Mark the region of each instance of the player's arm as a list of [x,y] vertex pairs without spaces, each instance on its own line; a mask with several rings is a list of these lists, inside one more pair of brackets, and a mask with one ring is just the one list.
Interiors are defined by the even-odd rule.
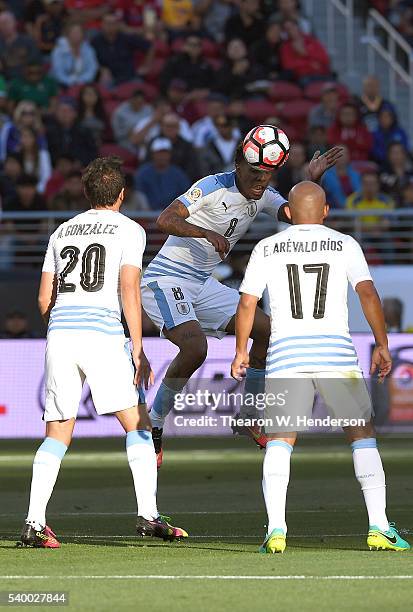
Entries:
[[237,380],[241,380],[245,375],[245,371],[249,364],[248,341],[253,325],[257,304],[259,298],[253,295],[242,293],[237,309],[235,320],[236,348],[236,353],[231,366],[231,376]]
[[343,156],[343,148],[339,146],[334,146],[323,154],[321,156],[319,151],[315,152],[308,166],[308,180],[318,183],[326,170],[334,166],[338,160]]
[[392,360],[389,352],[385,321],[381,302],[375,287],[371,280],[366,280],[356,284],[356,291],[360,300],[361,306],[364,314],[374,336],[376,345],[373,351],[370,372],[371,375],[378,371],[379,378],[381,381],[390,373],[392,365]]
[[148,389],[148,382],[153,383],[153,372],[151,371],[149,363],[143,351],[142,338],[142,315],[140,285],[140,269],[132,265],[122,265],[120,273],[120,285],[122,305],[123,311],[133,345],[132,357],[136,368],[135,380],[135,384],[144,384]]
[[51,310],[55,304],[57,292],[57,278],[54,272],[47,272],[43,271],[41,277],[41,278],[38,296],[38,305],[40,313],[46,325],[48,324]]
[[229,241],[223,236],[211,230],[206,229],[185,220],[191,215],[186,205],[177,198],[160,214],[157,220],[157,227],[166,234],[183,237],[204,238],[211,244],[220,255],[223,260],[230,249]]

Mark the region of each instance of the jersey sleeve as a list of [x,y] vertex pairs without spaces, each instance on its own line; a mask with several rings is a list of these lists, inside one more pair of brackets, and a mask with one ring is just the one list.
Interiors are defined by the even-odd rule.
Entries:
[[277,191],[273,187],[268,187],[265,193],[266,202],[261,210],[270,216],[278,220],[278,214],[280,207],[287,203],[286,199]]
[[358,283],[364,281],[372,280],[368,265],[363,252],[359,244],[353,238],[349,237],[347,241],[345,250],[343,254],[346,259],[347,271],[347,277],[354,290]]
[[142,270],[142,261],[146,243],[146,234],[143,228],[136,223],[132,224],[125,233],[121,261],[121,266],[126,265],[132,265]]
[[42,272],[46,272],[55,273],[56,271],[56,263],[54,245],[55,240],[54,239],[56,234],[52,234],[49,239],[48,245],[43,263]]
[[176,198],[185,205],[190,215],[194,213],[208,202],[208,196],[223,187],[215,176],[216,175],[211,175],[199,180],[195,183],[183,194]]
[[258,243],[254,249],[249,260],[245,274],[239,290],[240,293],[244,293],[255,296],[260,299],[267,285],[267,281],[265,272],[264,249],[262,243]]

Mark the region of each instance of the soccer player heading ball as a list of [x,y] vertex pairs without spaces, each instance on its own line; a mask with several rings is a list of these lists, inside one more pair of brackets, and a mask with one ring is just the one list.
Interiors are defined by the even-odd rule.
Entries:
[[[187,381],[205,360],[207,352],[206,335],[220,338],[235,331],[234,320],[239,298],[239,292],[220,283],[212,276],[213,270],[226,256],[247,231],[259,213],[265,213],[277,220],[289,222],[284,212],[286,200],[270,183],[276,170],[288,157],[289,144],[287,136],[275,126],[256,126],[237,147],[234,171],[207,176],[196,182],[188,191],[177,198],[162,212],[157,221],[158,228],[170,236],[149,265],[142,280],[142,301],[144,309],[163,335],[179,348],[179,352],[168,368],[158,391],[150,414],[153,428],[153,437],[159,465],[162,461],[162,432],[166,416],[173,407],[175,395],[181,391]],[[270,325],[269,317],[261,310],[257,309],[251,331],[252,345],[250,353],[250,365],[246,374],[246,393],[255,393],[263,386]],[[309,164],[309,178],[317,182],[326,170],[334,165],[341,154],[341,147],[334,147],[322,155],[317,151]],[[261,446],[265,446],[265,438],[257,428],[248,432]],[[254,418],[255,412],[241,415]]]

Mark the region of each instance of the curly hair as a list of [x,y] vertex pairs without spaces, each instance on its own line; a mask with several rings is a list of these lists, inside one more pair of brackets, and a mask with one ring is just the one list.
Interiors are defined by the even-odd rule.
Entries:
[[84,193],[92,208],[100,206],[113,206],[116,202],[122,190],[125,186],[125,178],[121,168],[123,161],[118,157],[102,157],[96,159],[89,163],[82,175],[82,181],[84,188]]

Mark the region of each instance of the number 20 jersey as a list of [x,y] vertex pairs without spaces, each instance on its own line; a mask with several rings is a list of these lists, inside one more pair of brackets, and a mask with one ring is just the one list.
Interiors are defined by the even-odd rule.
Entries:
[[349,333],[347,300],[348,284],[355,288],[360,281],[372,280],[362,249],[352,237],[320,225],[303,224],[293,226],[258,243],[251,256],[240,291],[260,298],[264,290],[268,286],[271,315],[271,336],[267,359],[267,375],[286,376],[293,372],[338,371],[359,371],[356,353]]
[[[259,212],[264,212],[276,219],[279,207],[286,201],[273,187],[267,188],[259,200],[247,200],[238,190],[235,180],[235,171],[208,176],[198,181],[184,194],[176,198],[185,205],[189,213],[188,222],[227,237],[231,249],[247,231]],[[205,282],[221,259],[213,246],[204,238],[180,237],[170,235],[159,252],[151,262],[145,272],[144,281],[150,281],[161,276]]]
[[120,270],[123,265],[131,265],[142,269],[142,258],[146,241],[145,233],[142,227],[119,212],[106,209],[91,209],[74,217],[60,225],[50,238],[44,261],[43,272],[54,272],[57,278],[57,298],[50,317],[48,332],[55,330],[85,330],[98,331],[111,335],[124,334],[121,322]]

